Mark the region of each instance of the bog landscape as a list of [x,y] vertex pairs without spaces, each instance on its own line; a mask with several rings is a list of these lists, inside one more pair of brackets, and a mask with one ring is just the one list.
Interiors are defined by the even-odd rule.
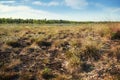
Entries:
[[0,0],[0,80],[120,80],[120,0]]
[[92,23],[62,24],[40,24],[42,25],[34,24],[1,24],[0,27],[0,79],[3,80],[87,80],[103,80],[101,79],[108,80],[119,80],[120,78],[120,27],[120,23],[113,23],[109,22],[107,23]]

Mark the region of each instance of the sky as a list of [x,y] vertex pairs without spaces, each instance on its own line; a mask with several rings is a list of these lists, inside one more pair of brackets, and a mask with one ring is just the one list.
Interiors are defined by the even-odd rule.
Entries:
[[47,19],[64,20],[81,21],[120,21],[120,0],[0,0],[0,18],[14,18],[31,19]]

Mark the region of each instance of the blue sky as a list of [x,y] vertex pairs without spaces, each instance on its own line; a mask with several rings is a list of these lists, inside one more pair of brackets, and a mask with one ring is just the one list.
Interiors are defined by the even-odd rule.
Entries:
[[12,17],[13,18],[33,19],[61,19],[65,20],[82,21],[120,21],[120,0],[0,0],[0,18],[4,18],[2,17],[8,18]]

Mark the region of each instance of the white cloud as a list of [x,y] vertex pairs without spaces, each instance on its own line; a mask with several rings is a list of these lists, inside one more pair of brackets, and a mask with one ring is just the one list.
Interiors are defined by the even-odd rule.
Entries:
[[16,18],[20,18],[27,19],[25,18],[39,19],[46,19],[44,18],[51,19],[58,19],[62,18],[62,16],[58,14],[53,13],[41,10],[37,10],[27,6],[21,6],[23,5],[16,6],[12,6],[0,4],[0,18],[4,18],[2,17],[7,18],[11,18],[9,17]]
[[10,4],[15,3],[15,1],[0,1],[0,3],[4,4],[5,3]]
[[120,14],[120,8],[117,8],[112,11],[116,12],[119,12]]
[[120,8],[106,8],[106,10],[112,13],[120,13]]
[[17,11],[29,10],[30,8],[26,6],[12,6],[0,4],[0,12],[2,13],[6,13],[14,11],[18,12]]
[[43,5],[43,3],[39,1],[36,1],[31,4],[40,5],[40,6]]
[[115,13],[119,13],[120,15],[120,7],[110,7],[102,5],[102,4],[97,3],[93,5],[95,5],[95,6],[102,9],[102,12],[106,12],[110,14],[113,13],[111,14]]
[[65,4],[70,7],[74,9],[82,9],[88,5],[88,2],[85,0],[65,0]]
[[35,1],[31,4],[33,4],[41,6],[58,6],[60,4],[58,2],[52,1],[48,3],[43,2],[39,1]]
[[58,6],[60,4],[57,2],[51,1],[53,2],[48,3],[48,6]]
[[22,1],[26,1],[26,2],[31,0],[24,0]]

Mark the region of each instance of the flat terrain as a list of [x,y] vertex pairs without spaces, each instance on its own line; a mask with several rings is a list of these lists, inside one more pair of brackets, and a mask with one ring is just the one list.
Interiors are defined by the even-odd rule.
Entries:
[[88,23],[90,24],[68,25],[51,25],[19,24],[0,24],[0,80],[120,80],[120,23]]

